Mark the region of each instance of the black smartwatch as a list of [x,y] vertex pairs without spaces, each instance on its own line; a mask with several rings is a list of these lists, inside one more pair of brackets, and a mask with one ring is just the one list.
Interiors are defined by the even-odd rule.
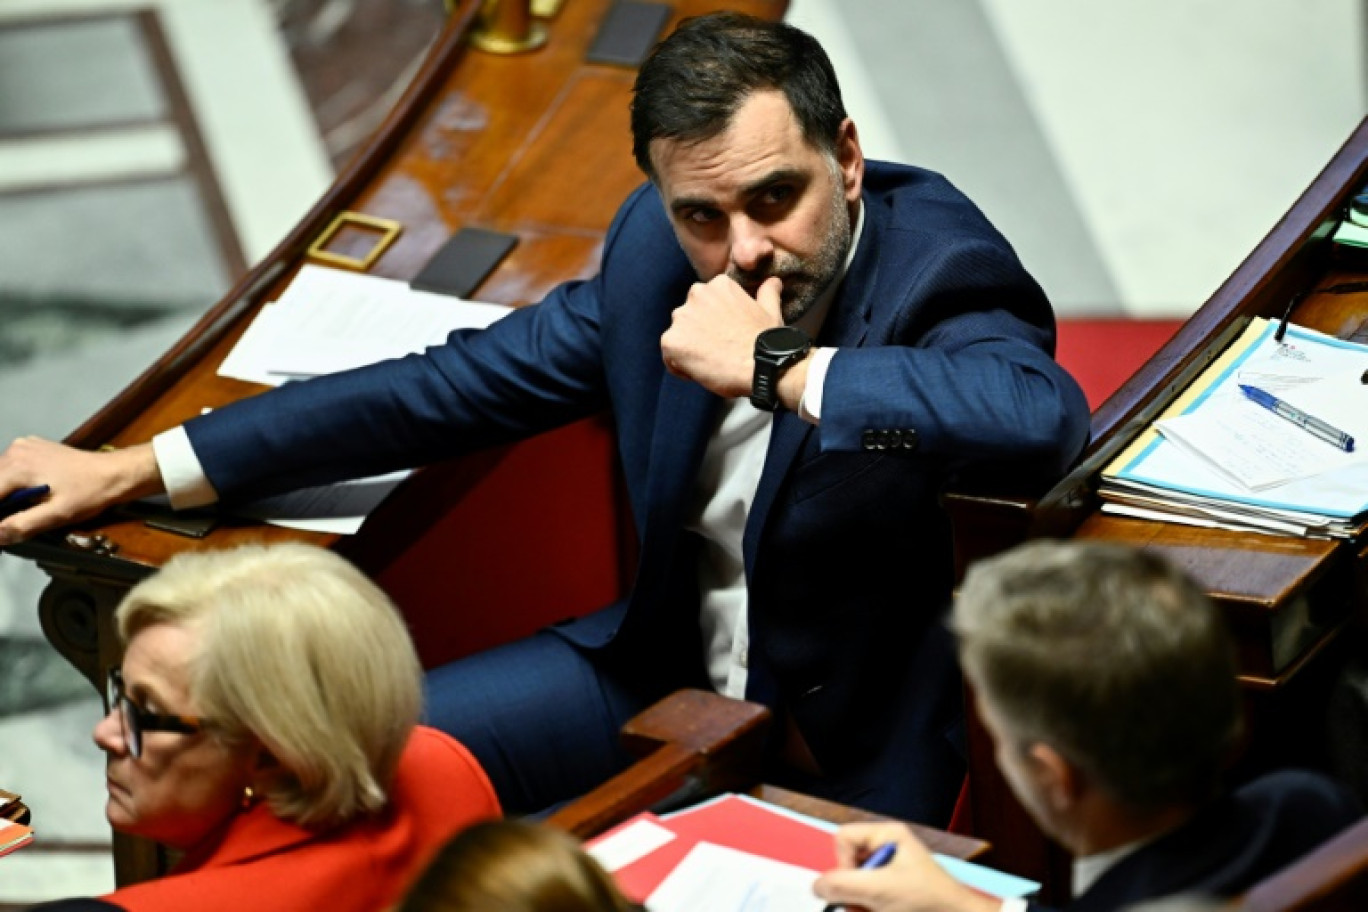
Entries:
[[757,336],[754,352],[755,363],[750,401],[755,408],[766,411],[775,411],[779,404],[777,387],[781,376],[787,367],[800,360],[811,350],[813,343],[810,337],[800,329],[790,326],[782,326],[764,330]]

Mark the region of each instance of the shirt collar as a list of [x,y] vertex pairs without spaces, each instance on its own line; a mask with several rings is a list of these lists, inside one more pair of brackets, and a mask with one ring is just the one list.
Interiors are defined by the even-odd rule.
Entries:
[[1075,898],[1080,897],[1089,889],[1109,870],[1125,858],[1157,839],[1162,833],[1157,833],[1148,837],[1140,839],[1097,853],[1076,858],[1072,867],[1072,893]]

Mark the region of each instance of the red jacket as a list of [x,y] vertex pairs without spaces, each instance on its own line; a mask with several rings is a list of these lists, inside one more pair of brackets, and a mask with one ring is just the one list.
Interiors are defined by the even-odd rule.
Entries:
[[220,840],[199,859],[193,849],[168,876],[125,888],[103,897],[131,912],[181,912],[191,909],[207,912],[295,912],[313,910],[370,912],[392,906],[433,854],[449,837],[474,822],[499,816],[501,809],[485,772],[462,745],[439,731],[419,726],[402,753],[387,811],[328,832],[316,833],[276,818],[263,802],[232,820]]

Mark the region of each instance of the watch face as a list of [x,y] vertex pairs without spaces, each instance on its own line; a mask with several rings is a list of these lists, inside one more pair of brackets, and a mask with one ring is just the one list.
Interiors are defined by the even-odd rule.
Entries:
[[791,326],[781,326],[762,331],[757,338],[757,351],[763,351],[768,354],[780,356],[805,353],[811,347],[811,340],[803,331]]

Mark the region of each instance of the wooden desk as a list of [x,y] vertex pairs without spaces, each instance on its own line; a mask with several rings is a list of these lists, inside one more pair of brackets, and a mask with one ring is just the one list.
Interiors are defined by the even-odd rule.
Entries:
[[[808,815],[836,823],[863,821],[887,821],[893,818],[756,782],[772,717],[766,707],[698,690],[678,691],[630,720],[623,728],[623,743],[639,760],[632,767],[550,816],[549,822],[583,838],[591,837],[661,802],[677,805],[688,804],[725,791],[740,791]],[[985,841],[911,823],[910,828],[934,852],[966,860],[986,855],[991,847]]]
[[[628,105],[634,70],[583,62],[610,0],[566,2],[549,25],[549,42],[538,51],[504,58],[468,49],[465,41],[480,2],[466,0],[451,17],[410,86],[371,143],[291,234],[160,360],[66,440],[83,449],[137,444],[202,412],[261,391],[262,387],[217,376],[216,369],[265,301],[275,299],[301,265],[307,248],[343,209],[396,220],[404,231],[370,270],[375,275],[410,280],[454,231],[468,225],[515,233],[520,243],[475,294],[478,299],[518,306],[536,301],[562,281],[593,275],[612,214],[642,179],[631,157]],[[404,610],[426,666],[529,633],[557,619],[611,604],[630,580],[634,537],[620,498],[611,438],[605,421],[587,421],[517,445],[415,473],[373,516],[360,534],[344,540],[244,522],[226,523],[201,541],[151,529],[139,519],[115,514],[80,526],[77,536],[55,533],[9,550],[36,562],[52,577],[39,606],[43,629],[56,648],[101,689],[106,669],[120,659],[111,613],[126,590],[182,550],[220,549],[249,541],[303,540],[336,547],[375,579]],[[674,0],[675,20],[727,6],[773,20],[783,15],[787,0]],[[149,844],[116,839],[119,883],[128,883],[157,870],[162,862]],[[537,523],[507,521],[520,513],[537,516]]]
[[[1292,312],[1293,321],[1348,339],[1368,343],[1368,293],[1334,295],[1315,291],[1338,283],[1368,278],[1368,255],[1332,245],[1328,236],[1351,193],[1368,181],[1368,121],[1364,121],[1285,216],[1218,291],[1154,357],[1092,416],[1093,441],[1079,467],[1045,496],[1033,500],[998,491],[957,492],[946,498],[955,521],[959,566],[1032,536],[1073,537],[1119,542],[1159,552],[1191,573],[1224,609],[1238,641],[1240,677],[1252,722],[1250,741],[1236,776],[1283,764],[1321,765],[1325,732],[1318,726],[1344,632],[1364,617],[1368,593],[1368,549],[1363,542],[1334,542],[1208,530],[1101,515],[1096,490],[1099,472],[1210,362],[1251,316],[1278,318],[1296,295],[1307,293]],[[991,748],[981,727],[971,726],[971,774],[975,831],[995,844],[995,865],[1045,882],[1047,899],[1061,900],[1067,879],[1066,858],[1050,848],[1013,799],[995,770]]]

